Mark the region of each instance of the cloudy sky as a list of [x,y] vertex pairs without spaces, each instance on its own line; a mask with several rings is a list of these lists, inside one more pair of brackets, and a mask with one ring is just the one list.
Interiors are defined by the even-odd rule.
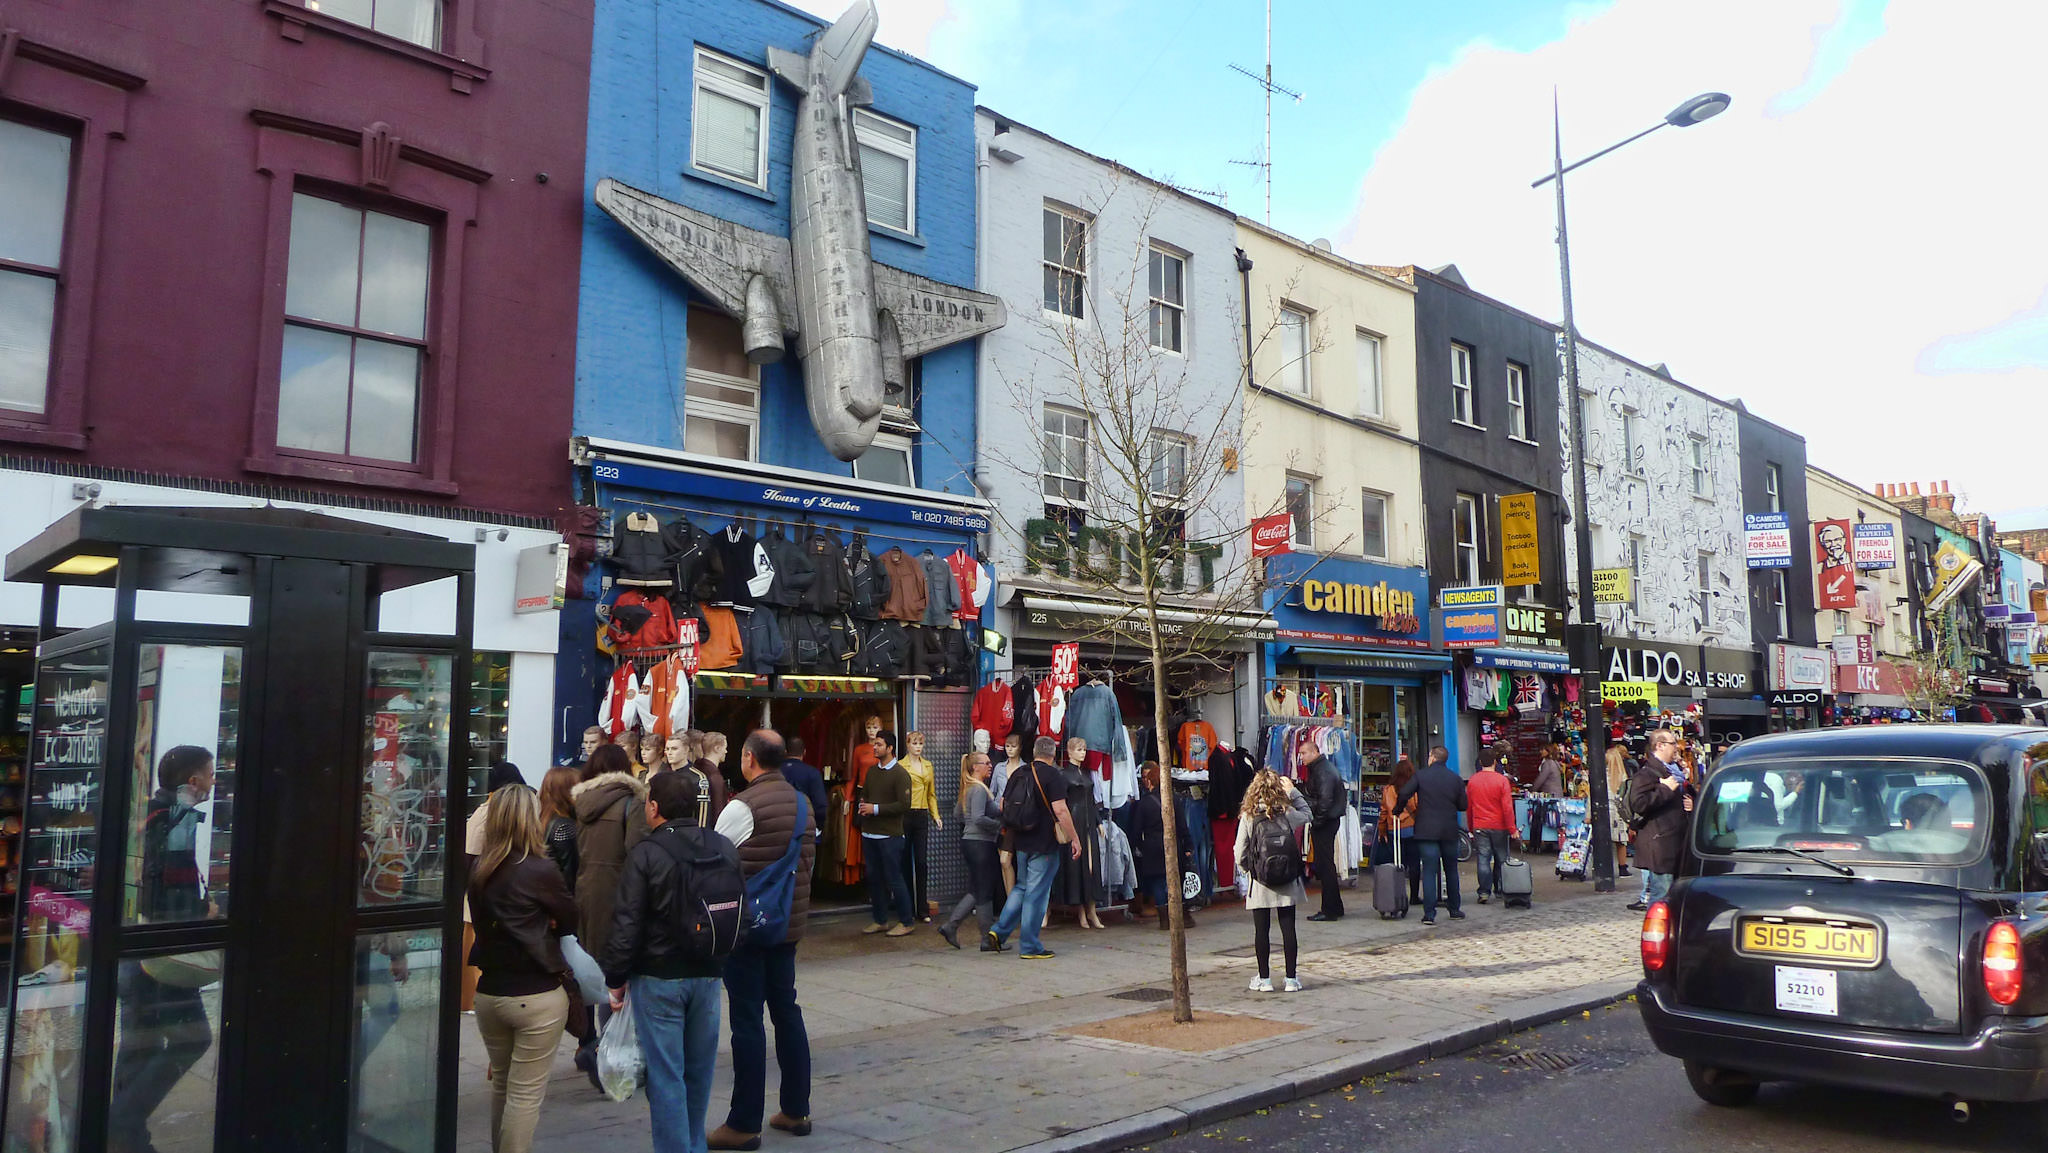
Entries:
[[[1304,98],[1275,100],[1273,225],[1371,263],[1457,264],[1474,288],[1545,317],[1559,314],[1552,197],[1528,184],[1550,167],[1552,90],[1560,103],[1567,161],[1629,136],[1698,91],[1729,92],[1731,111],[1695,129],[1660,131],[1569,178],[1576,306],[1582,333],[1804,434],[1812,462],[1860,483],[1943,480],[2009,528],[2048,524],[2048,493],[2027,432],[2048,408],[2048,169],[2033,108],[2048,6],[2038,0],[1731,0],[1704,6],[1649,0],[1568,3],[1552,0],[1274,0],[1274,77]],[[979,84],[981,102],[1034,127],[1183,186],[1226,194],[1230,208],[1258,218],[1266,209],[1256,168],[1262,135],[1259,88],[1229,65],[1263,66],[1263,0],[881,0],[881,39]],[[840,0],[801,0],[801,7],[836,16]]]

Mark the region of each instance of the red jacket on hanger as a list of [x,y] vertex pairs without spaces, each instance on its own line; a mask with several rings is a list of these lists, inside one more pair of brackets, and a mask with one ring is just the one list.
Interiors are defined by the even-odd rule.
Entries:
[[1000,749],[1005,739],[1013,729],[1015,718],[1013,695],[1009,686],[993,679],[976,692],[971,710],[971,728],[988,731],[992,749]]

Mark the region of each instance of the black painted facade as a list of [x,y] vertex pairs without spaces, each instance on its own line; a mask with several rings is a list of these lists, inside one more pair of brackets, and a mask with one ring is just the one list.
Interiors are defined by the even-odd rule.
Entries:
[[[1426,546],[1433,591],[1459,583],[1454,517],[1460,492],[1482,498],[1481,582],[1501,580],[1499,497],[1524,492],[1536,492],[1542,573],[1540,600],[1562,608],[1568,575],[1564,568],[1563,532],[1567,532],[1561,488],[1560,373],[1556,326],[1420,269],[1400,269],[1417,284],[1416,309],[1417,380]],[[1470,423],[1453,420],[1453,343],[1472,350],[1474,418]],[[1529,437],[1525,440],[1510,437],[1508,365],[1524,369]]]
[[[1776,465],[1781,482],[1781,509],[1790,515],[1794,563],[1789,570],[1749,569],[1749,589],[1753,647],[1759,655],[1768,653],[1768,645],[1781,642],[1804,646],[1816,645],[1815,586],[1811,527],[1806,485],[1807,457],[1804,437],[1753,415],[1737,400],[1741,485],[1745,513],[1770,512],[1766,478],[1770,465]],[[1774,572],[1786,573],[1788,632],[1781,636],[1773,591]]]

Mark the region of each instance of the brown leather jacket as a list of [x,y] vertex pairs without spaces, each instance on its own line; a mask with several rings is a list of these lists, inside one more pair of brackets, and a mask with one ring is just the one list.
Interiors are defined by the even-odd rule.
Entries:
[[899,547],[890,549],[877,558],[887,574],[890,585],[888,597],[880,613],[883,618],[915,623],[922,621],[928,602],[926,582],[923,567]]
[[468,961],[481,970],[478,992],[493,996],[527,996],[557,988],[567,967],[558,939],[576,930],[579,911],[554,861],[544,854],[505,862],[480,884],[472,880],[468,893],[476,937]]

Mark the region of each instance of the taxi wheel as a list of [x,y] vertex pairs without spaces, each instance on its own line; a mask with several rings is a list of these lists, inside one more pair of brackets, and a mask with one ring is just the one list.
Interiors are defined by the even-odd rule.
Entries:
[[1704,1103],[1720,1107],[1741,1107],[1754,1102],[1760,1087],[1759,1082],[1740,1074],[1705,1065],[1690,1058],[1683,1061],[1686,1076],[1692,1089]]

